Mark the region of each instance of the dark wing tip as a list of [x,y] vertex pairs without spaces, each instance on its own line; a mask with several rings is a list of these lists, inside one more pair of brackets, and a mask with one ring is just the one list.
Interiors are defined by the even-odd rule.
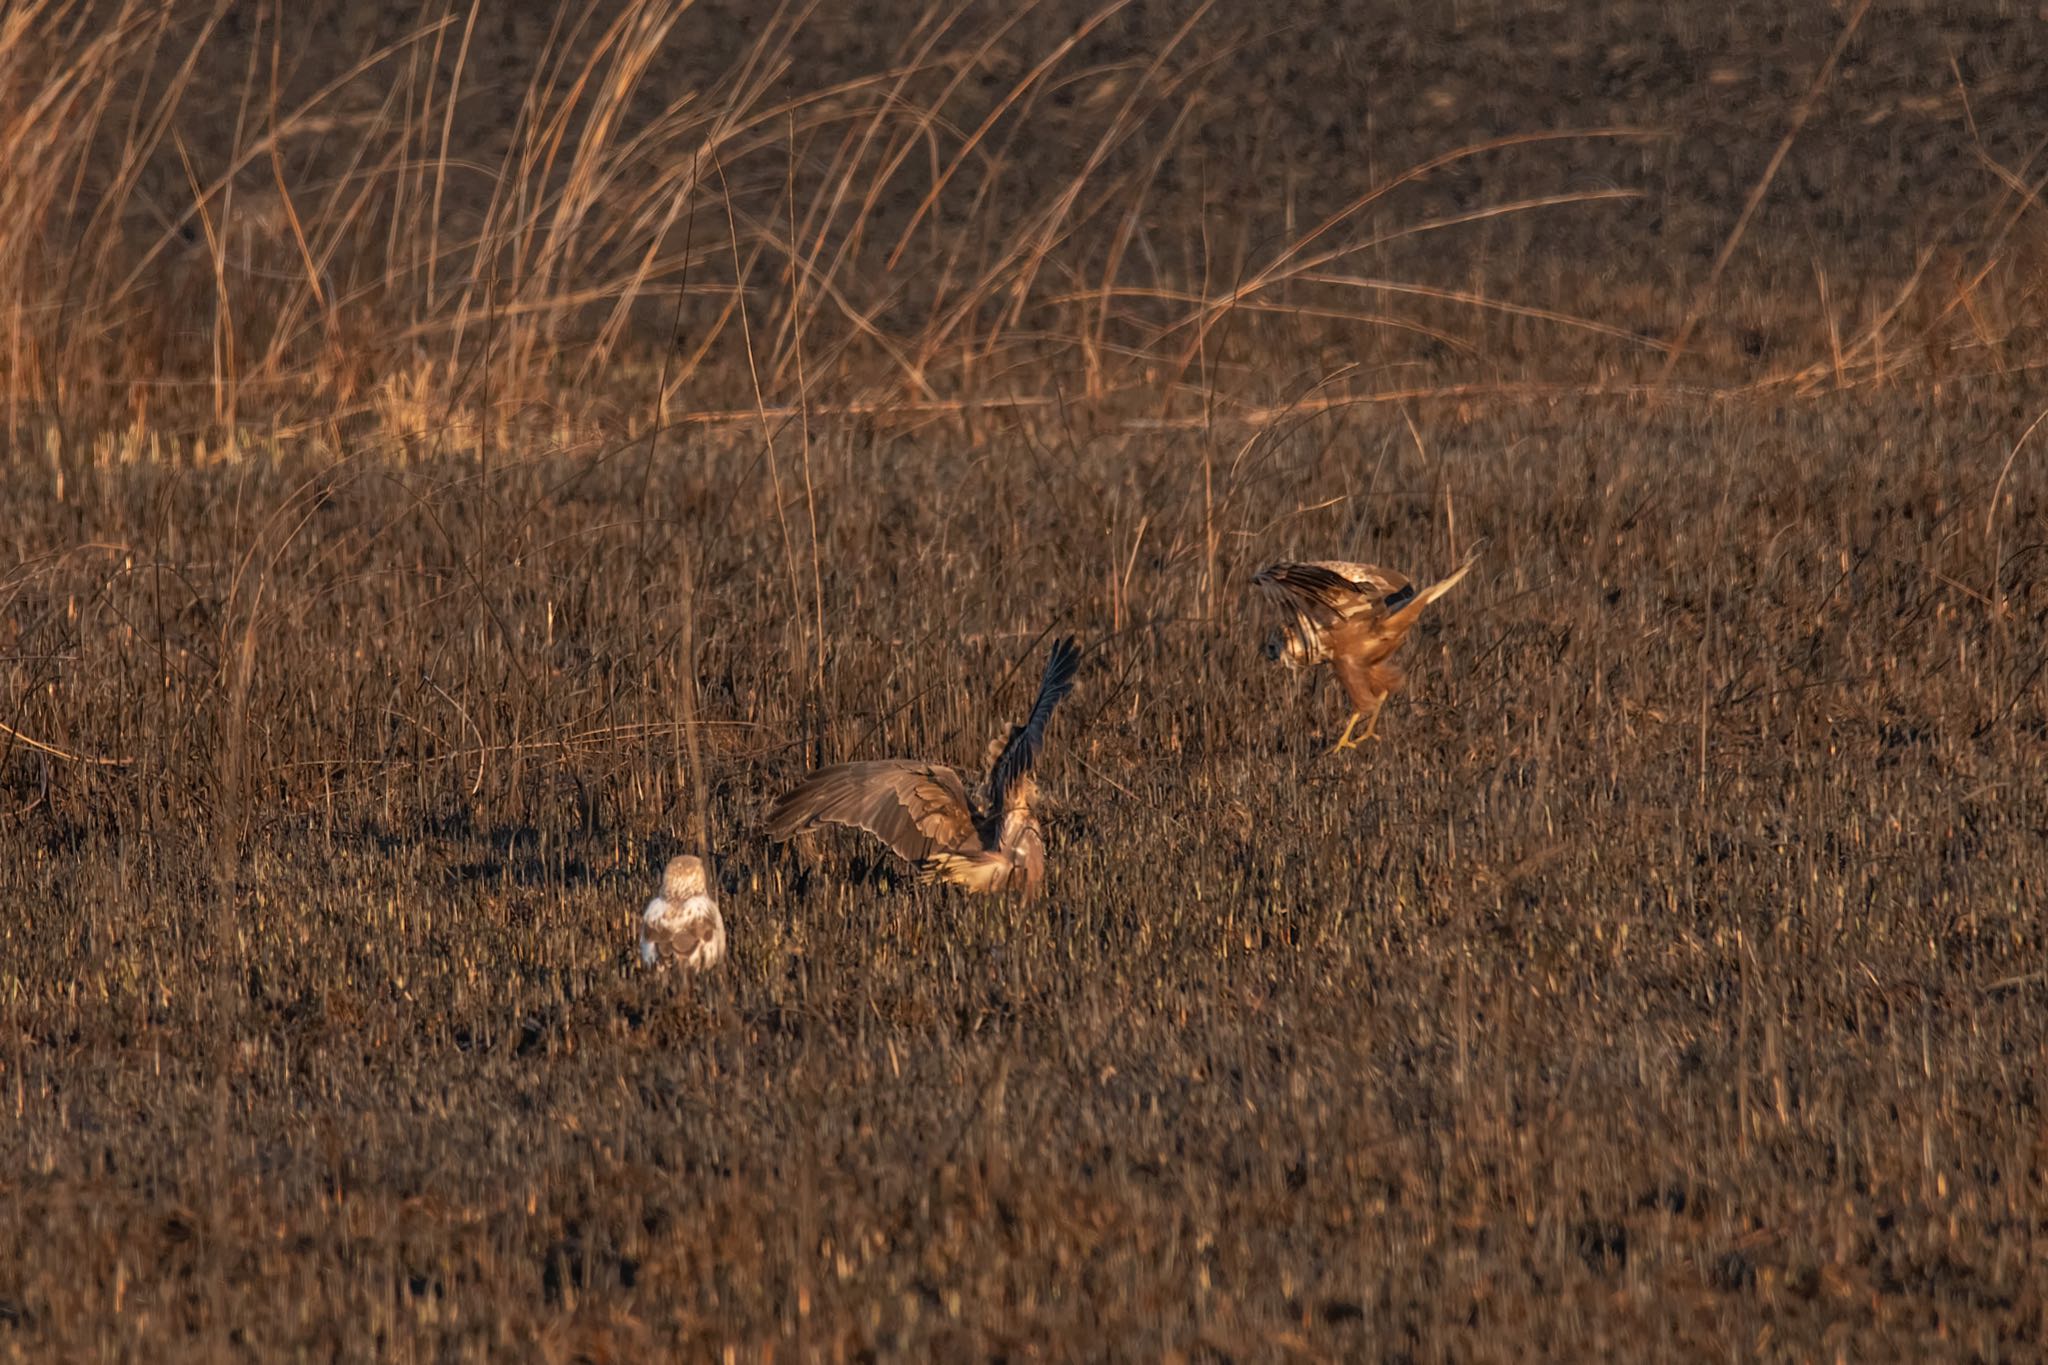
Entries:
[[1075,636],[1068,635],[1055,642],[1042,679],[1039,700],[1035,706],[1044,704],[1048,693],[1055,702],[1071,690],[1082,656]]
[[1358,593],[1364,591],[1360,584],[1320,564],[1304,562],[1281,561],[1267,566],[1252,577],[1252,583],[1262,588],[1297,593],[1301,591],[1340,591]]
[[1372,599],[1372,593],[1346,577],[1318,564],[1294,562],[1278,562],[1261,571],[1252,580],[1269,601],[1300,617],[1313,617],[1319,625],[1327,625],[1344,615],[1359,602]]
[[1018,775],[1031,769],[1053,710],[1073,688],[1082,655],[1075,636],[1065,636],[1055,642],[1044,672],[1037,698],[1027,721],[1013,730],[992,771],[990,796],[994,808],[1001,809],[1006,791]]

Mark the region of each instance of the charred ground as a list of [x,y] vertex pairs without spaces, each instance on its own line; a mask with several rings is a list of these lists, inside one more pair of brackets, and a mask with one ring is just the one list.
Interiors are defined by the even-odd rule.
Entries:
[[[1917,207],[1871,176],[1870,122],[1828,104],[1812,125],[1813,217],[1772,202],[1697,327],[1701,353],[1652,395],[1659,350],[1612,338],[1559,342],[1523,316],[1406,355],[1423,398],[1316,406],[1346,344],[1313,312],[1220,338],[1168,404],[1133,387],[1090,405],[1068,350],[1006,372],[1050,404],[840,413],[605,435],[459,449],[278,428],[225,461],[127,459],[72,407],[0,466],[0,677],[0,1101],[0,1348],[24,1357],[645,1358],[663,1353],[1085,1358],[2034,1357],[2048,1315],[2042,1102],[2048,811],[2043,479],[2028,286],[1996,270],[2029,250],[2039,206],[1983,216],[1952,258],[1995,267],[1868,346],[1845,320],[1831,345],[1812,265],[1882,302],[1913,277],[1912,234],[1998,192],[1929,163]],[[1651,31],[1634,63],[1595,43],[1617,110],[1657,123],[1715,102],[1716,60],[1778,94],[1725,180],[1659,162],[1665,216],[1463,242],[1446,274],[1522,276],[1537,301],[1671,340],[1841,19],[1805,30]],[[968,766],[1027,706],[1048,637],[1073,629],[1091,650],[1046,746],[1051,890],[1033,907],[902,885],[850,839],[815,867],[761,839],[762,806],[814,762],[908,753]],[[1296,553],[1371,558],[1429,577],[1484,538],[1484,560],[1409,643],[1410,681],[1366,754],[1324,757],[1342,702],[1263,663],[1252,569]],[[1418,83],[1401,136],[1428,145],[1578,118],[1590,87],[1538,11],[1461,35],[1414,18],[1315,49]],[[633,914],[703,824],[734,951],[707,988],[636,970]],[[1951,26],[1980,150],[2030,137],[2026,43],[1967,15]],[[1884,15],[1851,48],[1855,99],[1933,118],[1958,77]],[[605,394],[621,413],[660,383],[654,356]],[[1331,150],[1276,114],[1271,134],[1311,168]],[[1530,75],[1502,53],[1542,50],[1566,72]]]

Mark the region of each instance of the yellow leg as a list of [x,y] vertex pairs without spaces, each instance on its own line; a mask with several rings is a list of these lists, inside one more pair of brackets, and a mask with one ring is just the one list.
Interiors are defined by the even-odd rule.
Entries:
[[[1375,698],[1369,711],[1355,711],[1349,718],[1343,733],[1329,751],[1333,754],[1360,747],[1364,740],[1376,739],[1377,720],[1386,698],[1382,696]],[[1354,731],[1362,718],[1366,722],[1364,730],[1354,737]]]

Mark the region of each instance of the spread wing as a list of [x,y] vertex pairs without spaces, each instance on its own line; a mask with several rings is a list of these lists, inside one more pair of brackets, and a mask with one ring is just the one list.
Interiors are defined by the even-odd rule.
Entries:
[[990,783],[990,800],[993,810],[1002,811],[1006,792],[1017,776],[1031,770],[1051,716],[1058,703],[1073,687],[1081,656],[1075,640],[1070,636],[1055,642],[1044,672],[1037,698],[1027,721],[1012,730],[1008,740],[993,766]]
[[1373,564],[1345,561],[1312,561],[1312,566],[1329,570],[1350,581],[1364,596],[1385,601],[1402,597],[1404,592],[1412,595],[1413,587],[1408,575]]
[[1477,561],[1478,556],[1476,552],[1451,574],[1425,589],[1418,591],[1411,586],[1385,600],[1384,606],[1392,613],[1387,622],[1388,630],[1403,631],[1421,614],[1422,610],[1449,591],[1466,575]]
[[1252,579],[1265,597],[1296,617],[1304,625],[1324,629],[1364,610],[1378,608],[1386,597],[1322,564],[1283,562],[1268,566]]
[[1280,562],[1261,570],[1252,580],[1263,596],[1286,613],[1303,654],[1312,659],[1322,655],[1321,643],[1327,631],[1349,618],[1371,608],[1376,598],[1350,579],[1323,564]]
[[767,832],[772,839],[781,840],[816,822],[866,829],[907,860],[921,863],[935,852],[980,848],[980,839],[960,775],[950,768],[902,759],[844,763],[821,769],[774,803],[767,815]]
[[1387,630],[1404,631],[1426,607],[1454,587],[1478,560],[1476,550],[1455,572],[1427,588],[1418,590],[1405,576],[1375,566],[1343,562],[1277,563],[1261,571],[1252,579],[1266,597],[1292,614],[1306,639],[1346,620],[1363,617],[1384,617]]

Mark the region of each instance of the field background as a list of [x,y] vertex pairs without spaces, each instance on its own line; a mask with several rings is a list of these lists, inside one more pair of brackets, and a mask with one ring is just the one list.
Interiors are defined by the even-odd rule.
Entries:
[[[2037,1359],[2048,1349],[2044,693],[2048,23],[2015,5],[1307,4],[1278,15],[1181,3],[759,6],[234,4],[16,4],[0,20],[0,422],[0,1355],[42,1359]],[[1031,906],[908,886],[854,838],[810,860],[764,844],[761,807],[814,762],[902,753],[967,764],[1023,710],[1054,631],[1090,649],[1048,746],[1050,893]],[[1249,572],[1284,555],[1372,558],[1427,578],[1483,542],[1480,564],[1409,645],[1413,680],[1364,754],[1322,756],[1343,715],[1334,685],[1267,668]],[[636,970],[633,921],[665,856],[709,850],[735,946],[728,970],[697,987]]]

